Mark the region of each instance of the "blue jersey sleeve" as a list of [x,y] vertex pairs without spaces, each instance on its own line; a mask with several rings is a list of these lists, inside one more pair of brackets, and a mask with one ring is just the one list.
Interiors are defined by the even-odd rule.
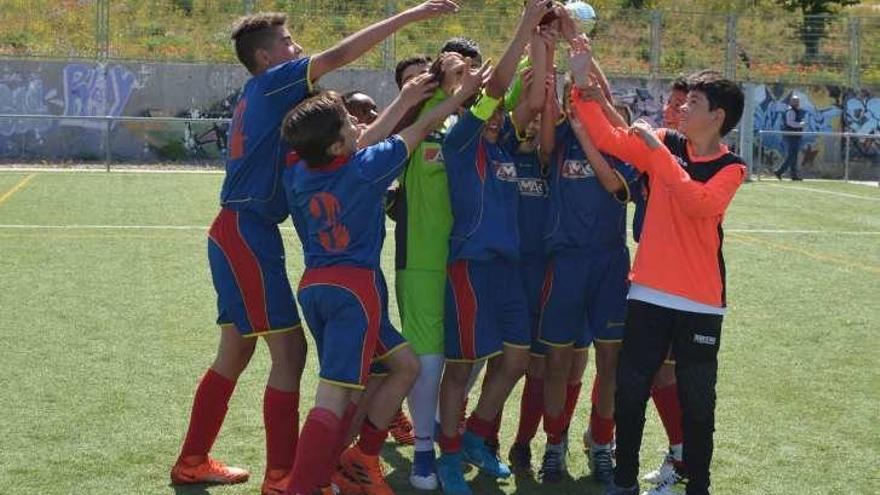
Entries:
[[621,177],[624,183],[624,189],[620,191],[616,194],[616,198],[620,201],[624,203],[635,200],[635,195],[638,194],[640,173],[631,165],[610,155],[603,155],[608,162]]
[[358,151],[353,158],[353,164],[367,181],[386,190],[400,174],[408,160],[409,154],[406,144],[399,135],[393,135],[387,139]]
[[269,98],[273,105],[279,105],[285,112],[303,100],[311,89],[311,82],[309,76],[310,58],[302,58],[296,60],[285,62],[271,68],[261,75],[261,88],[265,97]]
[[462,152],[469,146],[477,142],[480,138],[483,127],[485,122],[473,114],[471,110],[467,110],[448,131],[443,145],[452,149],[457,152]]
[[499,138],[499,145],[510,154],[513,155],[517,153],[521,142],[515,125],[512,119],[509,115],[505,115]]

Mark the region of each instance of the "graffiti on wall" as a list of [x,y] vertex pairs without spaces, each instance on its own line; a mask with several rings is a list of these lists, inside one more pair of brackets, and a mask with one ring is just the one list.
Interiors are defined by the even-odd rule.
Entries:
[[[133,91],[139,87],[135,75],[123,66],[112,66],[77,64],[68,64],[62,70],[61,87],[50,87],[39,70],[25,74],[10,70],[8,65],[0,75],[0,113],[7,114],[85,116],[121,115]],[[0,119],[0,136],[8,137],[32,132],[36,140],[41,143],[46,134],[57,125],[89,129],[102,129],[104,124],[97,122],[70,120],[29,119]]]
[[[48,115],[54,113],[53,109],[63,107],[64,103],[56,89],[47,89],[42,78],[35,74],[24,75],[6,70],[0,76],[0,113],[11,114]],[[46,132],[52,128],[53,124],[51,120],[34,119],[30,120],[5,118],[0,120],[0,136],[8,137],[14,135],[32,132],[37,140],[41,141]]]
[[[65,116],[120,116],[137,84],[137,77],[125,67],[118,65],[113,66],[77,64],[70,64],[64,67],[62,74]],[[92,129],[102,129],[107,125],[98,121],[81,121],[64,119],[59,125]]]
[[[845,130],[849,132],[866,135],[880,135],[880,96],[871,95],[869,91],[863,90],[858,92],[852,91],[848,92],[845,99]],[[867,157],[880,157],[880,139],[860,138],[854,138],[853,143],[855,150]]]

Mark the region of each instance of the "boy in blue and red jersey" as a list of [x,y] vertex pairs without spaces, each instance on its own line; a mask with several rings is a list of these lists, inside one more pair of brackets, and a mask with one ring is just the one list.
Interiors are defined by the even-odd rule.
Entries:
[[305,98],[313,82],[327,73],[352,61],[404,25],[458,9],[452,1],[431,0],[358,32],[328,50],[311,57],[303,57],[303,49],[291,39],[284,14],[260,13],[239,20],[232,33],[237,57],[253,76],[245,85],[233,115],[226,175],[220,197],[221,209],[209,232],[208,253],[218,304],[221,338],[216,358],[200,382],[194,400],[188,431],[170,478],[174,484],[207,483],[238,483],[248,480],[248,471],[227,466],[208,455],[225,417],[227,406],[238,378],[251,359],[258,336],[265,336],[273,362],[264,398],[267,457],[263,493],[279,493],[292,466],[297,438],[299,387],[306,347],[293,295],[285,272],[283,243],[277,226],[288,214],[280,179],[285,151],[280,142],[279,127],[285,112]]
[[[444,321],[446,366],[440,387],[441,456],[438,462],[438,476],[443,492],[452,495],[470,495],[471,491],[464,478],[462,462],[467,461],[494,477],[509,477],[511,472],[486,443],[493,435],[500,411],[512,388],[525,371],[529,361],[530,338],[526,305],[519,266],[518,203],[517,170],[501,139],[505,133],[514,132],[499,105],[516,71],[516,64],[542,17],[555,7],[552,1],[528,0],[515,35],[501,59],[481,98],[449,129],[442,148],[446,166],[453,220],[450,236]],[[469,377],[475,363],[492,358],[499,360],[490,365],[477,406],[468,418],[466,431],[462,434],[457,429]]]
[[[303,246],[306,268],[298,290],[299,301],[316,342],[321,372],[315,404],[304,425],[287,494],[310,495],[317,490],[327,490],[336,459],[349,431],[344,416],[354,390],[363,390],[372,362],[379,361],[390,371],[369,403],[358,443],[342,453],[341,464],[352,468],[346,475],[357,479],[365,493],[390,494],[377,458],[389,424],[418,374],[418,359],[391,324],[387,312],[387,290],[380,267],[380,256],[385,235],[384,200],[388,186],[398,177],[412,151],[438,122],[454,111],[480,87],[487,68],[469,71],[458,92],[398,134],[357,152],[358,129],[337,95],[324,92],[303,102],[284,119],[283,134],[299,158],[285,174],[284,182],[291,210]],[[358,470],[368,471],[364,477]]]
[[[545,238],[545,246],[549,261],[545,282],[538,338],[546,347],[546,369],[544,379],[544,428],[547,435],[547,443],[540,473],[543,482],[558,482],[566,471],[566,454],[565,435],[572,412],[573,398],[579,394],[581,376],[586,363],[585,351],[591,343],[595,344],[597,378],[593,385],[593,400],[587,444],[591,470],[596,480],[609,481],[613,475],[612,452],[614,426],[613,419],[613,395],[617,354],[621,340],[626,301],[626,279],[629,268],[629,254],[626,244],[626,204],[630,199],[630,189],[637,182],[637,173],[629,166],[596,150],[576,121],[566,121],[557,127],[554,139],[545,146],[555,151],[550,171],[551,203]],[[572,71],[589,71],[589,67],[578,64],[572,59]],[[572,44],[585,43],[585,38]]]

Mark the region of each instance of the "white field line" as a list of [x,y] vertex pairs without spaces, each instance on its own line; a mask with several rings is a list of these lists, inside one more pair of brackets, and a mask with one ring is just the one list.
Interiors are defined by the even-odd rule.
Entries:
[[761,186],[771,187],[786,190],[807,191],[807,192],[824,194],[853,199],[857,199],[878,202],[880,202],[880,197],[871,197],[862,195],[831,191],[800,186],[776,184],[770,184],[762,181]]
[[[193,231],[207,231],[210,226],[188,225],[109,225],[87,224],[51,225],[29,224],[0,224],[0,229],[16,230],[148,230]],[[779,229],[732,229],[725,229],[725,233],[762,234],[779,235],[840,235],[871,236],[880,235],[880,231],[850,231]],[[293,227],[285,225],[280,228],[286,231],[294,231]],[[387,230],[393,230],[393,226],[388,226]]]

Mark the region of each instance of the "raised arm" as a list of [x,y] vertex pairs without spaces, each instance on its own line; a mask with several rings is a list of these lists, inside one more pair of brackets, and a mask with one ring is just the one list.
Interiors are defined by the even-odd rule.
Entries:
[[410,151],[414,149],[440,121],[457,110],[469,98],[480,89],[491,71],[491,67],[487,62],[480,68],[467,70],[456,93],[423,115],[412,125],[401,131],[399,135],[404,141]]
[[441,15],[458,11],[458,5],[450,0],[429,0],[370,26],[342,40],[331,48],[312,57],[309,70],[311,81],[316,81],[325,74],[351,63],[396,31],[411,23],[433,18]]
[[596,148],[603,152],[614,156],[634,166],[640,170],[651,172],[653,165],[651,157],[651,151],[642,139],[630,133],[628,129],[615,127],[609,121],[597,102],[584,99],[580,90],[574,87],[571,94],[571,107],[574,115],[584,127]]
[[389,136],[400,121],[414,106],[418,105],[430,97],[439,85],[428,72],[415,77],[406,83],[396,98],[388,107],[383,110],[376,120],[366,130],[360,137],[358,141],[358,148],[362,148],[373,144]]
[[[594,145],[590,139],[586,131],[579,121],[572,116],[569,116],[569,120],[572,130],[585,153],[587,159],[591,165],[597,178],[606,191],[616,196],[621,192],[626,192],[626,187],[625,180],[620,174],[616,172]],[[624,201],[629,200],[628,195],[625,195]]]
[[508,45],[486,85],[486,93],[490,98],[499,99],[504,95],[515,73],[517,64],[532,33],[540,22],[541,18],[554,7],[552,0],[527,0],[527,1],[513,38]]
[[549,163],[551,157],[555,149],[556,143],[556,127],[561,115],[556,90],[556,83],[555,74],[549,74],[545,88],[546,94],[541,116],[541,122],[539,138],[539,155],[541,162],[545,164]]

